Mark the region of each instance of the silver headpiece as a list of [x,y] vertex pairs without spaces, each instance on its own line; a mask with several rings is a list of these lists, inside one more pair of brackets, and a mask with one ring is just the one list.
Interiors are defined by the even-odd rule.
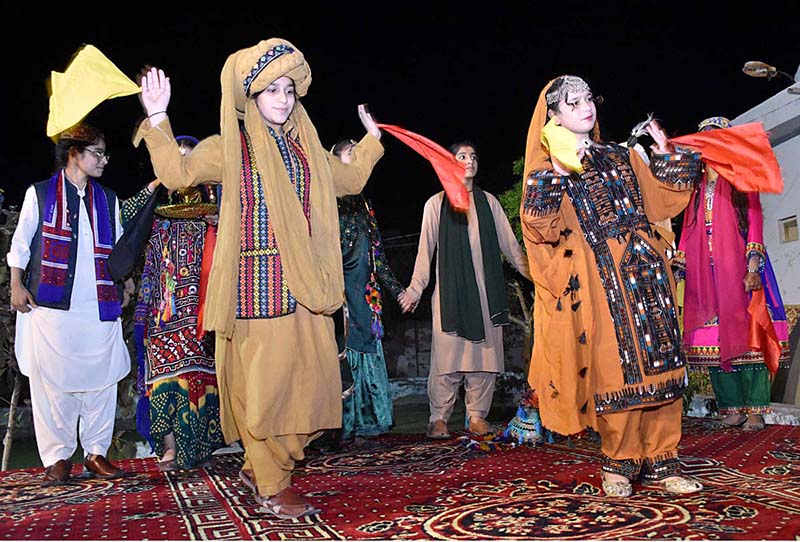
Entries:
[[565,75],[556,79],[551,87],[557,87],[546,93],[546,102],[548,107],[553,108],[563,99],[566,99],[568,93],[587,92],[591,92],[590,88],[584,80],[577,76]]

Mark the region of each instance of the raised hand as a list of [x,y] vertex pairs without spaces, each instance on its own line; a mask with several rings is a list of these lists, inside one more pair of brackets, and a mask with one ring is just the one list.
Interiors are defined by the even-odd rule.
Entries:
[[360,104],[358,107],[358,114],[363,126],[369,134],[379,139],[381,138],[381,131],[373,117],[367,110],[366,104]]
[[[145,64],[136,75],[134,79],[136,83],[141,87],[142,85],[142,81],[146,78],[147,74],[152,68],[152,66],[148,64]],[[137,97],[141,104],[144,111],[146,116],[147,113],[144,104],[143,99],[141,91],[137,96]]]
[[646,126],[646,130],[656,144],[650,146],[654,154],[670,154],[674,150],[666,134],[657,121],[654,119]]
[[166,117],[166,112],[171,96],[171,91],[170,80],[164,73],[164,71],[156,68],[151,68],[141,79],[142,90],[141,97],[142,104],[150,120],[151,125],[154,126]]

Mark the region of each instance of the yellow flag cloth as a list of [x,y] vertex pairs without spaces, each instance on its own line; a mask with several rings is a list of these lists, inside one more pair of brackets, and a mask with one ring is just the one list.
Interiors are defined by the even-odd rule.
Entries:
[[582,172],[582,167],[581,162],[578,157],[576,148],[577,144],[577,139],[574,133],[556,123],[556,118],[552,117],[543,128],[541,137],[542,143],[551,155],[565,166],[572,171]]
[[63,73],[51,71],[51,90],[47,128],[47,136],[55,140],[60,133],[77,124],[97,106],[105,100],[138,93],[141,89],[109,60],[104,54],[92,45],[86,45],[79,50]]

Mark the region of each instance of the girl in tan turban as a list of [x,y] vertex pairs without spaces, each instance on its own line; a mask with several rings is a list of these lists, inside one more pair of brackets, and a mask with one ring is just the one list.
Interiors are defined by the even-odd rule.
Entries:
[[670,240],[653,222],[675,216],[686,206],[700,170],[699,155],[673,153],[662,130],[654,123],[647,130],[656,143],[650,169],[637,153],[615,144],[599,142],[594,96],[586,83],[578,77],[562,76],[549,83],[541,92],[529,130],[521,211],[522,226],[535,287],[534,342],[529,381],[538,394],[543,426],[562,435],[577,434],[589,426],[601,434],[603,488],[608,496],[625,497],[632,493],[632,480],[639,479],[673,493],[690,493],[703,488],[699,483],[681,475],[677,449],[681,435],[682,395],[687,379],[675,307],[675,282],[667,262]]
[[148,117],[139,128],[150,152],[156,174],[168,188],[223,181],[218,237],[209,284],[204,320],[206,328],[215,331],[222,429],[227,443],[241,440],[245,450],[245,463],[240,475],[264,510],[282,518],[300,517],[320,511],[291,488],[291,473],[296,461],[304,458],[304,446],[324,429],[338,427],[342,419],[340,372],[331,314],[344,302],[344,288],[336,196],[360,193],[383,150],[379,141],[381,133],[371,116],[359,105],[359,116],[368,133],[354,148],[352,164],[347,165],[323,149],[313,124],[299,100],[308,90],[312,75],[302,53],[286,40],[273,38],[230,55],[222,71],[221,133],[202,140],[190,156],[181,157],[166,114],[171,86],[163,71],[152,69],[142,83],[142,98]]

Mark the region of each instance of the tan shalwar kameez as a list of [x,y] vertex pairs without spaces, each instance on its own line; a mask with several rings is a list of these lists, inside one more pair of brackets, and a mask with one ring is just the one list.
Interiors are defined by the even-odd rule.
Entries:
[[[467,416],[485,418],[491,406],[496,375],[504,371],[503,327],[492,325],[486,291],[478,219],[473,195],[470,190],[470,203],[468,213],[468,233],[472,259],[479,294],[484,327],[485,341],[476,343],[442,331],[438,280],[439,270],[437,264],[436,275],[437,281],[432,298],[432,330],[431,361],[428,389],[431,413],[430,421],[442,420],[447,421],[451,415],[461,380],[465,380],[465,397]],[[439,192],[425,203],[417,256],[409,290],[419,297],[429,283],[431,261],[438,244],[441,206],[444,192]],[[500,250],[521,274],[529,278],[527,258],[516,239],[512,228],[499,201],[492,194],[485,192],[494,219]]]
[[[304,457],[303,448],[316,432],[341,425],[341,389],[339,364],[332,320],[330,315],[310,312],[298,298],[296,312],[275,318],[236,319],[231,330],[225,332],[222,322],[216,336],[217,373],[219,384],[222,429],[227,443],[241,439],[247,459],[244,469],[254,471],[260,495],[273,495],[289,486],[294,462]],[[223,142],[221,136],[212,136],[200,142],[189,157],[180,156],[169,122],[165,120],[152,129],[146,120],[140,130],[149,150],[156,174],[166,187],[173,188],[217,181],[223,177]],[[215,266],[210,277],[205,320],[213,325],[215,315],[220,323],[236,304],[236,272],[223,275],[231,268],[225,263],[231,260],[237,265],[241,232],[238,221],[225,216],[239,209],[239,185],[223,183],[220,225],[214,257]],[[326,153],[326,161],[311,165],[328,168],[335,196],[359,193],[368,179],[374,165],[384,152],[382,146],[376,137],[368,135],[354,148],[352,164],[346,166],[337,158]],[[311,169],[312,190],[319,190],[320,174]],[[341,301],[344,296],[341,262],[338,277],[332,277],[333,282],[341,285]],[[223,288],[231,298],[210,295]],[[330,227],[338,229],[338,220],[335,212]],[[290,119],[285,128],[288,133],[294,128]],[[339,252],[338,238],[334,247]]]

